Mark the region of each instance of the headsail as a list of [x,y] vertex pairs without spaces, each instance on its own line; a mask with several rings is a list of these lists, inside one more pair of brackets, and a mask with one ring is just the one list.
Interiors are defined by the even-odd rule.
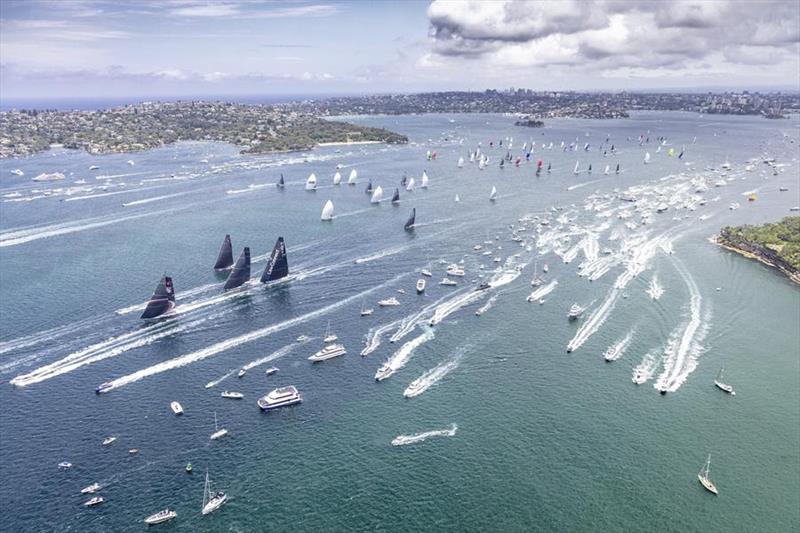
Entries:
[[353,185],[356,183],[358,174],[356,169],[352,169],[349,175],[348,181],[348,185]]
[[406,186],[406,190],[408,191],[412,191],[413,190],[415,185],[415,181],[413,177],[411,177],[408,181]]
[[372,204],[377,204],[378,202],[379,204],[382,199],[383,190],[382,190],[381,186],[378,186],[374,191],[370,200]]
[[415,225],[415,221],[416,209],[414,208],[413,207],[411,215],[405,224],[404,227],[405,230],[413,230]]
[[396,204],[400,202],[400,198],[399,189],[395,187],[395,191],[391,201],[394,204]]
[[490,194],[490,198],[489,196],[490,201],[495,201],[497,197],[497,191],[495,186],[493,186],[491,191]]
[[144,311],[140,318],[147,320],[158,317],[172,310],[175,306],[175,298],[173,285],[171,277],[167,276],[163,276],[159,282]]
[[420,187],[423,188],[427,188],[428,186],[429,179],[427,174],[426,171],[423,171],[421,179],[421,183]]
[[334,211],[334,206],[333,202],[329,199],[324,206],[321,215],[321,220],[328,221],[333,219]]
[[250,255],[250,248],[245,246],[241,254],[238,258],[230,274],[225,283],[224,288],[226,290],[232,289],[240,286],[250,280],[250,266],[251,262]]
[[213,268],[218,271],[229,269],[233,264],[232,245],[230,235],[226,234],[218,254],[216,262]]
[[282,188],[285,186],[285,183],[283,174],[281,172],[280,177],[280,178],[277,184],[277,187]]
[[284,239],[283,237],[278,237],[265,269],[260,280],[263,283],[276,280],[287,276],[289,272],[288,263]]
[[337,171],[334,175],[333,178],[333,185],[339,185],[341,182],[342,177],[340,173],[340,172]]
[[317,183],[317,179],[314,173],[311,173],[308,178],[306,184],[305,189],[308,190],[315,190],[316,188]]

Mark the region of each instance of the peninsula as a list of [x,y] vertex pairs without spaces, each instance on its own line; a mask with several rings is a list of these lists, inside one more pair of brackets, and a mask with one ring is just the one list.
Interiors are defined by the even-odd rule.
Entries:
[[408,143],[407,137],[381,128],[366,127],[339,121],[327,120],[311,113],[271,106],[201,101],[180,101],[168,103],[147,102],[104,110],[79,111],[35,110],[16,110],[0,113],[0,158],[24,156],[46,150],[52,145],[62,145],[67,148],[85,150],[92,154],[102,154],[145,150],[179,141],[215,141],[226,142],[242,147],[242,153],[261,153],[310,149],[320,144],[365,142]]
[[717,239],[717,243],[728,249],[757,260],[765,264],[778,269],[785,274],[793,281],[800,284],[800,216],[792,216],[783,218],[780,222],[766,224],[759,226],[746,225],[722,228]]

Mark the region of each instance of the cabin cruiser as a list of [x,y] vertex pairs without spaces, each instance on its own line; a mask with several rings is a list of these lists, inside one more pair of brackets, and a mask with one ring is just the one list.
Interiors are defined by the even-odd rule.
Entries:
[[102,486],[98,483],[93,483],[93,484],[86,487],[81,490],[81,494],[91,494],[96,492],[100,490]]
[[107,392],[113,388],[113,386],[110,382],[106,382],[96,387],[95,392],[97,394],[101,394]]
[[432,277],[432,274],[430,270],[426,269],[422,269],[420,272],[423,276],[430,277]]
[[584,314],[585,309],[576,303],[571,306],[571,307],[568,313],[568,317],[571,321],[579,318]]
[[242,368],[238,371],[237,376],[239,378],[240,378],[244,377],[246,373],[246,369],[244,368]]
[[154,525],[163,523],[169,521],[177,516],[177,512],[167,509],[158,512],[145,518],[144,522],[149,525]]
[[416,283],[416,291],[419,295],[420,294],[424,293],[426,285],[426,281],[425,280],[421,278]]
[[414,396],[418,394],[424,387],[424,382],[420,377],[411,382],[403,393],[404,397],[409,398]]
[[117,440],[117,436],[108,436],[103,440],[102,445],[105,446],[111,445],[113,443]]
[[331,344],[325,347],[308,358],[309,361],[316,362],[324,361],[339,356],[346,354],[346,350],[342,344]]
[[234,399],[241,399],[245,396],[242,393],[233,391],[226,391],[228,390],[221,392],[221,397],[225,398]]
[[456,286],[457,282],[446,277],[444,278],[443,278],[439,284],[441,285],[448,286]]
[[453,264],[452,264],[447,267],[446,273],[451,276],[464,277],[465,273],[463,269],[457,265]]
[[292,405],[297,404],[302,402],[302,398],[296,387],[291,385],[275,389],[266,395],[258,399],[257,404],[261,409],[266,411]]
[[175,401],[172,401],[170,405],[171,409],[175,415],[180,415],[184,413],[182,406],[179,402]]
[[278,372],[280,370],[276,367],[269,367],[265,372],[267,376],[273,375],[274,374]]
[[375,375],[375,380],[379,382],[389,377],[394,371],[388,362],[386,362],[379,368]]
[[64,470],[68,469],[72,467],[72,463],[67,461],[64,461],[58,464],[58,468]]
[[93,498],[84,503],[84,506],[89,507],[91,507],[102,503],[106,500],[101,496],[97,496]]
[[377,304],[382,307],[393,306],[398,306],[401,304],[400,303],[396,298],[392,297],[387,299],[381,300]]
[[615,360],[618,358],[620,351],[620,346],[612,346],[607,349],[603,354],[605,361],[610,362]]

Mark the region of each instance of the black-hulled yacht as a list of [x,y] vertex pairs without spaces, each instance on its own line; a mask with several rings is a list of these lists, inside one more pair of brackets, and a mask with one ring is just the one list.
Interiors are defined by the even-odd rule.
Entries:
[[160,280],[144,311],[141,316],[142,319],[149,320],[159,317],[171,311],[175,306],[175,297],[173,283],[171,277],[165,275]]
[[414,208],[413,207],[411,215],[407,221],[404,226],[404,229],[407,231],[413,230],[415,225],[415,221],[416,209]]
[[399,189],[395,187],[395,191],[391,200],[392,205],[393,204],[396,204],[400,202],[400,198]]
[[225,283],[224,288],[226,290],[232,289],[238,287],[250,280],[251,260],[249,247],[244,247],[233,268]]
[[266,267],[260,279],[261,283],[267,283],[287,276],[289,272],[288,263],[284,238],[279,236],[270,256]]
[[233,258],[231,238],[229,234],[226,234],[218,254],[216,262],[213,269],[217,271],[227,270],[231,268],[234,262]]

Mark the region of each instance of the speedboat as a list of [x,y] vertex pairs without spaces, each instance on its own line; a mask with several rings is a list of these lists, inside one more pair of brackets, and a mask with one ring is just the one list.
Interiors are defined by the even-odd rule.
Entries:
[[104,502],[104,498],[101,496],[96,496],[84,503],[84,506],[89,507],[94,506],[100,504]]
[[487,290],[491,288],[491,285],[487,282],[483,282],[476,287],[475,291],[480,291]]
[[109,391],[113,386],[109,381],[98,386],[95,390],[96,394],[101,394]]
[[67,461],[64,461],[58,464],[58,468],[64,470],[68,469],[72,467],[72,463],[71,463]]
[[134,455],[138,454],[140,450],[137,448],[133,448],[129,449],[129,455]]
[[423,389],[424,383],[421,378],[417,378],[409,384],[403,393],[404,397],[408,398],[412,397],[416,395]]
[[375,375],[375,380],[379,382],[389,377],[394,371],[387,361],[379,368]]
[[113,443],[117,440],[117,436],[108,436],[103,440],[102,445],[105,446],[111,445]]
[[331,344],[325,347],[307,359],[314,362],[324,361],[339,356],[346,354],[346,350],[342,344]]
[[447,275],[460,277],[464,277],[465,273],[463,269],[457,265],[453,264],[449,265],[446,271]]
[[228,499],[227,495],[221,491],[217,491],[216,493],[212,493],[210,480],[207,471],[205,481],[203,502],[202,515],[206,515],[219,509]]
[[392,297],[387,299],[381,300],[377,304],[382,307],[393,306],[398,306],[401,304],[400,303],[396,298]]
[[145,518],[144,522],[149,525],[154,525],[163,523],[169,521],[177,516],[177,512],[167,509],[158,512]]
[[184,412],[182,407],[180,403],[176,401],[172,401],[170,405],[171,409],[175,415],[180,415]]
[[574,320],[579,318],[584,314],[585,309],[576,303],[571,306],[567,316],[570,320]]
[[302,402],[302,398],[296,387],[291,385],[275,389],[266,395],[258,399],[257,404],[261,409],[266,411],[292,405],[297,404]]
[[603,355],[605,360],[609,362],[616,360],[619,354],[620,350],[619,346],[611,346],[605,351]]
[[310,338],[310,337],[306,335],[301,335],[297,337],[296,342],[301,343],[305,342],[311,339]]
[[274,374],[278,372],[280,370],[276,367],[269,367],[265,372],[267,376],[273,375]]
[[242,378],[246,373],[246,369],[245,368],[241,368],[238,372],[237,376],[238,378]]
[[715,386],[721,390],[732,395],[735,395],[735,392],[732,386],[723,382],[722,380],[723,378],[724,368],[722,368],[719,373],[717,377],[714,381]]
[[102,486],[98,483],[94,483],[82,489],[81,490],[81,494],[92,494],[100,490]]
[[420,278],[416,283],[416,290],[418,294],[422,294],[425,290],[426,285],[426,281],[424,279]]
[[242,393],[233,391],[226,391],[228,390],[221,392],[221,397],[225,398],[234,399],[241,399],[245,396]]
[[450,286],[456,286],[457,282],[446,277],[441,280],[439,284],[441,285]]

